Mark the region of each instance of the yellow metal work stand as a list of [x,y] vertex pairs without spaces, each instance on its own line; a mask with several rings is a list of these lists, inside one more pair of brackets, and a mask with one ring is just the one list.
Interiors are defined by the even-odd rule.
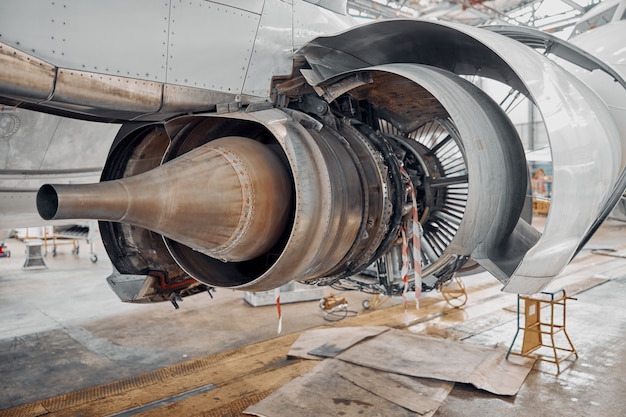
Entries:
[[[507,354],[507,359],[510,354],[533,358],[556,364],[557,368],[557,375],[561,372],[560,363],[574,356],[579,357],[566,331],[566,301],[573,298],[567,296],[564,289],[553,293],[545,292],[531,296],[518,296],[518,329]],[[523,333],[521,352],[511,352],[521,330]],[[541,315],[542,307],[549,307],[547,320],[542,322]],[[521,323],[521,311],[520,306],[522,299],[524,303],[524,324]],[[550,340],[544,342],[545,338]]]

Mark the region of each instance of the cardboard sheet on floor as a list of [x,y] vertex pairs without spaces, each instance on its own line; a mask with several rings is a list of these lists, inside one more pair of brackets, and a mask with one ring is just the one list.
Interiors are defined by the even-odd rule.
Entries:
[[[338,415],[346,417],[359,417],[371,415],[415,416],[417,414],[426,417],[432,416],[453,387],[453,383],[390,374],[327,358],[308,373],[295,379],[270,395],[260,402],[246,409],[243,413],[263,417],[293,416],[312,417]],[[366,380],[373,376],[374,380]],[[352,380],[359,381],[356,385]],[[380,390],[384,391],[380,397]]]
[[328,357],[333,357],[362,340],[378,335],[390,329],[390,327],[384,326],[363,326],[359,327],[351,327],[333,328],[317,329],[306,331],[300,334],[298,338],[291,347],[288,356],[308,359],[319,360]]
[[339,375],[371,393],[424,416],[430,416],[439,408],[455,384],[450,382],[424,378],[418,378],[375,370],[373,369],[338,361],[340,365],[335,367]]
[[419,335],[408,332],[392,329],[373,338],[363,341],[340,354],[337,358],[348,362],[383,371],[418,377],[433,378],[446,381],[469,383],[481,389],[500,395],[516,395],[534,364],[534,359],[512,356],[506,361],[506,349],[482,346],[470,343]]

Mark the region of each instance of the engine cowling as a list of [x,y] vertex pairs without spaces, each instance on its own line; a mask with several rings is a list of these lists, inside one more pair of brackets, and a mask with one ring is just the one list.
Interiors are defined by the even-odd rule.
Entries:
[[[156,300],[182,287],[191,288],[189,276],[205,285],[257,291],[274,288],[292,280],[394,294],[402,287],[396,277],[372,278],[361,274],[371,264],[389,253],[406,254],[415,210],[424,233],[417,239],[424,286],[431,289],[459,272],[481,265],[504,283],[507,291],[530,294],[540,291],[567,264],[619,186],[617,179],[623,161],[621,141],[611,114],[596,93],[558,65],[519,42],[491,32],[453,24],[409,20],[378,22],[312,41],[299,50],[295,75],[275,80],[271,104],[250,104],[246,110],[178,117],[164,122],[126,124],[121,130],[109,156],[100,185],[94,186],[88,201],[95,209],[120,196],[102,191],[111,184],[135,183],[142,192],[151,184],[160,184],[159,201],[176,200],[148,220],[143,218],[125,224],[123,216],[71,212],[71,216],[115,220],[100,223],[104,241],[116,271],[108,281],[124,291],[126,300]],[[542,233],[530,225],[528,171],[519,137],[501,106],[468,80],[476,76],[493,79],[509,86],[514,93],[527,97],[540,111],[550,140],[554,167],[551,215]],[[242,155],[253,161],[258,154],[265,167],[252,163],[230,163],[232,170],[260,171],[232,177],[262,178],[262,174],[271,173],[248,193],[241,180],[215,185],[213,196],[240,186],[243,194],[213,215],[201,218],[223,199],[210,197],[198,200],[182,196],[177,188],[201,181],[219,167],[204,159],[189,170],[182,161],[233,136],[243,140]],[[268,216],[267,235],[254,239],[265,227],[260,223],[249,232],[235,219],[245,206],[252,207],[248,218],[266,218],[266,210],[247,203],[258,190],[268,190],[282,215]],[[55,192],[40,192],[44,212],[64,216],[63,200],[81,197],[57,188]],[[224,223],[232,222],[231,235],[241,235],[223,257],[211,242]],[[176,222],[162,222],[170,206],[178,218],[193,221],[183,234]],[[176,172],[176,181],[162,182],[168,170]],[[152,211],[150,198],[145,198],[143,211]],[[51,209],[45,201],[52,194],[57,201]],[[190,188],[190,194],[200,194],[201,188]],[[592,168],[588,160],[604,161]]]
[[[297,108],[178,118],[166,123],[140,126],[119,137],[110,155],[100,184],[72,189],[46,186],[39,193],[40,212],[52,218],[91,217],[123,223],[102,223],[103,240],[118,272],[122,275],[176,276],[181,271],[207,285],[259,291],[274,288],[295,279],[311,283],[330,285],[345,281],[364,287],[380,285],[355,276],[398,245],[400,230],[409,221],[413,187],[424,232],[421,239],[423,274],[442,281],[451,277],[471,257],[503,258],[508,247],[520,247],[519,235],[532,242],[520,218],[527,190],[527,176],[523,150],[515,130],[502,110],[476,86],[443,70],[411,64],[374,67],[347,74],[332,82],[335,87],[354,78],[360,80],[330,102],[317,119]],[[278,231],[255,242],[259,227],[231,246],[229,257],[221,256],[213,240],[225,224],[237,224],[244,201],[251,200],[246,183],[236,171],[251,171],[244,177],[265,178],[265,183],[252,188],[266,191],[287,215],[270,216],[266,229]],[[206,197],[195,199],[223,166],[223,158],[214,158],[217,148],[221,153],[247,154],[251,164],[226,164],[233,177],[213,184]],[[265,208],[251,204],[252,216],[266,217]],[[234,192],[238,183],[244,198],[222,198]],[[245,250],[254,241],[255,252]]]

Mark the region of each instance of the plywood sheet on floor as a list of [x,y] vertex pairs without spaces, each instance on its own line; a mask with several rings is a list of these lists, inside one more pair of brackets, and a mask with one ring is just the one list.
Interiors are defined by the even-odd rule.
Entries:
[[372,337],[390,329],[388,326],[364,326],[360,327],[325,328],[306,331],[300,334],[298,338],[289,351],[288,356],[314,360],[320,360],[326,357],[333,357],[359,342],[370,337]]
[[[331,359],[327,359],[318,364],[313,370],[285,385],[260,402],[245,410],[246,414],[264,417],[275,417],[289,415],[308,417],[327,415],[337,415],[345,417],[359,417],[367,415],[415,416],[415,412],[423,416],[432,416],[453,387],[452,383],[441,382],[390,374]],[[396,392],[389,392],[388,387],[397,387]],[[375,374],[375,380],[365,380]]]
[[478,388],[500,395],[516,395],[534,364],[534,360],[519,357],[506,360],[506,350],[494,347],[481,346],[462,342],[419,335],[393,329],[373,338],[363,341],[337,356],[341,360],[383,371],[418,377],[422,377],[473,384]]

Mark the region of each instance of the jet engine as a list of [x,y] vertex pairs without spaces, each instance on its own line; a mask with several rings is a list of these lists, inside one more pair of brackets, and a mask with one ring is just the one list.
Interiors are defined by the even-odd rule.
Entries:
[[[38,195],[38,210],[45,219],[85,217],[113,221],[100,224],[105,245],[120,275],[154,274],[170,279],[182,271],[206,285],[258,291],[272,289],[295,279],[310,283],[332,285],[349,282],[354,286],[375,291],[381,284],[357,275],[387,252],[397,248],[401,230],[409,230],[414,208],[423,226],[420,260],[424,274],[442,282],[461,269],[471,256],[481,253],[504,257],[503,248],[517,246],[518,225],[528,186],[524,153],[515,130],[502,110],[476,86],[446,71],[419,65],[397,64],[356,71],[333,85],[347,91],[329,103],[313,94],[294,96],[286,107],[253,112],[181,117],[162,124],[128,125],[112,147],[100,184],[80,186],[43,186]],[[378,288],[390,293],[398,288]],[[494,187],[508,192],[492,193]]]
[[[125,302],[157,301],[193,294],[215,286],[254,291],[269,290],[293,281],[395,295],[413,286],[417,292],[436,288],[456,274],[483,268],[500,280],[507,291],[530,294],[540,291],[563,269],[604,219],[626,187],[626,146],[618,109],[606,107],[605,98],[574,74],[578,70],[617,81],[621,89],[626,84],[617,70],[571,44],[534,31],[511,28],[480,29],[449,23],[413,20],[389,20],[352,27],[334,35],[308,38],[287,61],[284,51],[310,31],[295,26],[307,20],[296,18],[307,9],[332,17],[338,28],[345,28],[346,19],[337,12],[295,0],[292,38],[278,32],[262,37],[279,26],[261,23],[282,20],[284,8],[228,12],[226,5],[200,11],[211,17],[218,12],[259,28],[226,40],[235,44],[214,50],[217,58],[236,48],[250,52],[233,71],[246,73],[223,83],[193,69],[189,80],[180,67],[164,69],[187,61],[174,59],[163,63],[164,79],[142,84],[112,73],[104,76],[56,65],[79,65],[64,57],[53,65],[10,46],[0,48],[0,60],[32,77],[24,79],[0,72],[0,95],[6,103],[27,103],[31,108],[95,120],[125,122],[111,148],[99,184],[74,186],[46,185],[38,192],[37,207],[44,219],[99,218],[103,241],[115,269],[108,281]],[[550,215],[542,231],[532,227],[528,168],[520,138],[506,111],[520,97],[530,101],[540,114],[550,145],[554,170]],[[500,103],[480,88],[480,80],[495,80],[511,91]],[[373,263],[393,265],[399,274],[368,274]],[[174,11],[191,17],[202,4],[191,2]],[[164,57],[157,42],[151,56]],[[293,66],[291,74],[283,72],[286,61]],[[259,29],[253,53],[248,47]],[[197,30],[213,30],[211,25],[200,25]]]

